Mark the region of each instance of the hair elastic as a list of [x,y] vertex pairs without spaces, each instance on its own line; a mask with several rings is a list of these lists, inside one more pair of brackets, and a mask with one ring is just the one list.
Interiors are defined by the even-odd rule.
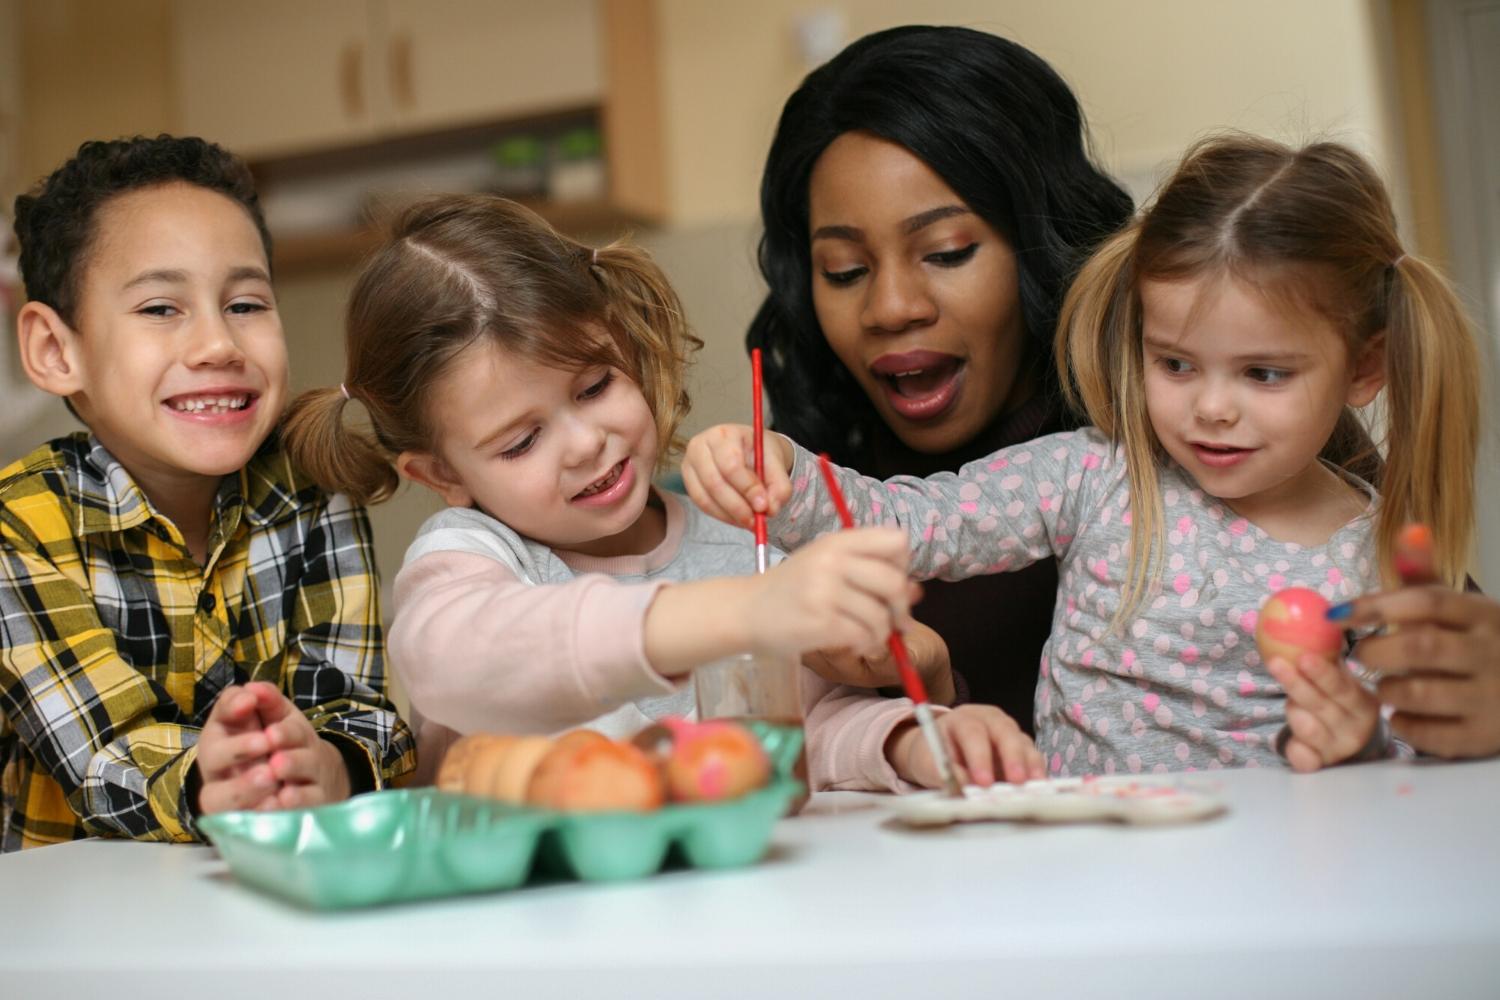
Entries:
[[596,266],[598,263],[598,248],[596,247],[591,249],[591,266]]
[[351,399],[350,393],[342,382],[339,385],[340,391],[346,401]]
[[1407,259],[1407,254],[1403,252],[1396,258],[1392,262],[1390,266],[1394,269],[1398,267],[1403,261]]

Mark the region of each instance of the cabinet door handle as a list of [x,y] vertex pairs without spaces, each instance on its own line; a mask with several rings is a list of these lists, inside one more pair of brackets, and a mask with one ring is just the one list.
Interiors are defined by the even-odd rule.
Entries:
[[361,83],[363,56],[363,45],[356,41],[348,44],[341,50],[339,64],[340,88],[341,100],[347,117],[354,118],[362,116],[364,112],[364,97]]
[[392,39],[390,47],[390,65],[392,93],[397,106],[407,110],[414,109],[416,104],[414,87],[413,64],[413,44],[410,32],[403,32]]

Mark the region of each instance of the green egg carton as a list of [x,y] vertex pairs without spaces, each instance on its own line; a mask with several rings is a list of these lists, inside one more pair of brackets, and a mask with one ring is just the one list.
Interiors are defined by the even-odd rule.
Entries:
[[561,812],[442,792],[432,788],[378,791],[327,806],[277,812],[228,812],[201,818],[198,824],[240,882],[308,908],[332,910],[516,888],[537,876],[565,876],[587,881],[615,881],[642,877],[660,870],[672,853],[690,868],[728,868],[753,864],[764,855],[774,825],[804,788],[791,774],[803,742],[802,729],[747,721],[772,759],[774,778],[767,786],[733,801],[708,804],[670,804],[651,812]]

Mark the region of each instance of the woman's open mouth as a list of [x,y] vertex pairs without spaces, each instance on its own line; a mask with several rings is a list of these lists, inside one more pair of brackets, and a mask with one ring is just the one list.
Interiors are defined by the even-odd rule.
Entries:
[[942,416],[953,406],[962,388],[965,369],[963,360],[953,355],[932,351],[921,350],[881,356],[873,363],[870,369],[884,389],[889,407],[908,420],[929,420]]

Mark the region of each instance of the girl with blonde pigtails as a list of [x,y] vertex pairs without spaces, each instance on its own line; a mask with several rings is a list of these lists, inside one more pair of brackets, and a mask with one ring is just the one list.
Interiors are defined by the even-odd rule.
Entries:
[[[1396,581],[1392,549],[1402,524],[1422,521],[1434,532],[1436,573],[1450,585],[1464,581],[1474,522],[1473,468],[1478,436],[1478,351],[1451,287],[1432,267],[1402,250],[1388,196],[1369,163],[1348,147],[1322,141],[1299,149],[1237,134],[1194,146],[1147,210],[1099,249],[1080,273],[1062,308],[1055,355],[1069,396],[1094,425],[1002,450],[951,473],[875,481],[844,470],[838,475],[861,524],[895,523],[908,533],[916,577],[954,579],[1015,569],[1054,555],[1060,562],[1058,601],[1037,692],[1037,741],[1052,775],[1159,771],[1289,763],[1299,770],[1408,752],[1382,719],[1377,696],[1351,669],[1311,656],[1263,663],[1253,641],[1259,608],[1270,592],[1301,585],[1339,602]],[[790,550],[837,526],[811,455],[778,437],[762,484],[747,463],[748,428],[723,426],[693,438],[684,467],[690,494],[705,510],[733,523],[747,523],[754,509],[771,512],[772,541]],[[1352,453],[1348,443],[1364,439],[1355,414],[1383,392],[1377,423],[1385,455]]]

